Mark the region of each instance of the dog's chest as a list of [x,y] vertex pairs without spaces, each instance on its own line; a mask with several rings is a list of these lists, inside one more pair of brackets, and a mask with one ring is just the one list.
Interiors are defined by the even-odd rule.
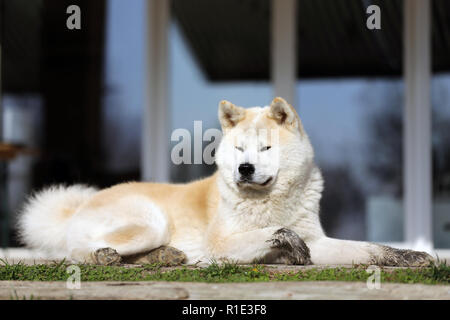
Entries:
[[244,201],[240,203],[237,203],[231,215],[234,224],[241,226],[244,229],[252,229],[263,228],[273,226],[288,226],[295,222],[295,207],[279,203],[274,203],[274,201]]

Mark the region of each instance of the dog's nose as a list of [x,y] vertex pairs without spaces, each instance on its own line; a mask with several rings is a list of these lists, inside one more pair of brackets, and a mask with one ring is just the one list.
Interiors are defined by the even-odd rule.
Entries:
[[255,172],[255,168],[253,164],[247,163],[242,163],[244,164],[240,164],[238,169],[239,173],[243,176],[248,177],[254,173]]

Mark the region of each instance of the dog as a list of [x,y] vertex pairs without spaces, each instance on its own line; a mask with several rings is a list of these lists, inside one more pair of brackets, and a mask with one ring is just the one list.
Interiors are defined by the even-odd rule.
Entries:
[[64,257],[76,262],[102,264],[161,262],[179,264],[218,261],[232,261],[241,264],[255,263],[312,264],[369,264],[395,266],[426,266],[433,258],[425,252],[398,249],[367,242],[334,239],[325,235],[319,219],[319,204],[323,188],[323,179],[320,171],[314,162],[314,152],[297,112],[284,99],[277,97],[267,106],[244,109],[225,100],[220,102],[218,113],[223,135],[216,153],[217,171],[210,177],[185,184],[167,184],[136,182],[125,183],[101,190],[81,185],[51,187],[36,194],[29,199],[19,217],[18,226],[21,239],[27,246],[43,250],[56,259]]

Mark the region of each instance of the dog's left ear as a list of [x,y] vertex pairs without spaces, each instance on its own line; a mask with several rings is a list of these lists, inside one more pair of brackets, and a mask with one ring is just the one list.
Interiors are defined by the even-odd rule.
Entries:
[[303,127],[301,123],[300,119],[297,113],[293,107],[287,103],[287,101],[280,97],[276,97],[272,102],[270,106],[270,110],[268,116],[276,121],[280,125],[285,127],[291,130],[298,130],[303,134]]

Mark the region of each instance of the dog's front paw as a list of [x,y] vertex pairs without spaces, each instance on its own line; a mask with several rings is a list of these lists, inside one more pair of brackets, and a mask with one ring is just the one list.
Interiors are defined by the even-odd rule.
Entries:
[[160,263],[166,266],[174,266],[179,265],[183,263],[187,260],[185,253],[175,248],[168,246],[162,246],[149,252],[140,253],[124,257],[124,262],[134,264],[147,264]]
[[403,249],[398,249],[386,246],[382,246],[382,252],[381,261],[377,261],[379,264],[388,266],[409,267],[424,267],[430,265],[430,263],[434,261],[433,257],[425,252]]
[[108,247],[106,248],[102,248],[98,249],[92,253],[92,259],[95,264],[102,265],[119,265],[122,259],[121,257],[116,250]]
[[271,248],[277,249],[281,251],[283,260],[287,260],[286,262],[290,264],[301,265],[305,265],[312,264],[310,258],[310,250],[302,239],[293,231],[289,229],[285,228],[281,228],[274,233],[271,239],[267,240],[272,243]]

